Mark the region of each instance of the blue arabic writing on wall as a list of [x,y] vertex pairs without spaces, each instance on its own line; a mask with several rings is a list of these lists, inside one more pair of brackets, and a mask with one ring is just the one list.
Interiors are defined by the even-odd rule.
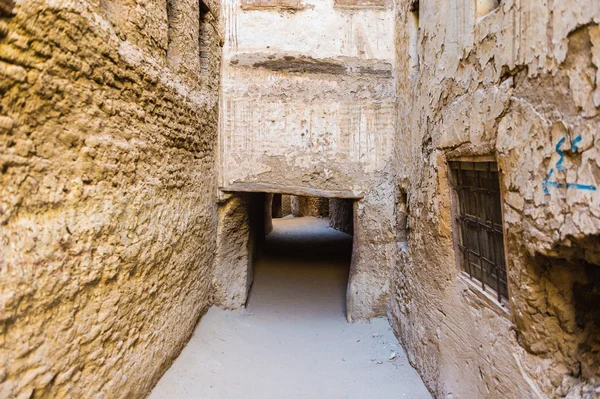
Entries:
[[[597,190],[597,186],[575,183],[563,183],[550,180],[554,172],[554,168],[551,168],[546,177],[542,183],[544,190],[544,194],[549,194],[549,188],[562,188],[584,190],[593,191]],[[562,171],[566,170],[563,164],[564,158],[564,153],[561,149],[561,147],[566,140],[566,138],[564,137],[560,139],[555,148],[555,151],[560,157],[555,166],[557,170]],[[578,135],[572,142],[571,151],[576,152],[578,149],[578,143],[582,140],[582,136]]]

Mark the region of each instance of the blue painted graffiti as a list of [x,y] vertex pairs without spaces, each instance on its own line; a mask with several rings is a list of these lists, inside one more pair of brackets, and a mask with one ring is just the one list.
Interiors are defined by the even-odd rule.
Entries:
[[[582,190],[592,191],[596,191],[597,187],[593,185],[589,185],[574,183],[562,183],[551,181],[550,180],[554,172],[553,167],[548,173],[547,177],[543,180],[542,184],[544,189],[544,194],[549,194],[549,187],[558,188],[570,188]],[[556,145],[555,151],[560,157],[556,164],[556,169],[560,171],[564,171],[566,169],[563,165],[564,157],[564,153],[561,149],[561,147],[566,140],[563,136]],[[582,136],[578,135],[572,142],[571,146],[571,150],[575,152],[579,149],[578,144],[582,140]]]
[[564,154],[562,150],[560,148],[567,138],[563,137],[564,138],[560,139],[555,148],[555,152],[559,154],[560,158],[556,164],[556,168],[560,171],[564,171],[565,169],[563,165],[562,164],[564,160]]
[[577,151],[579,147],[578,148],[578,143],[582,140],[582,136],[580,135],[579,134],[572,142],[572,149],[573,151]]

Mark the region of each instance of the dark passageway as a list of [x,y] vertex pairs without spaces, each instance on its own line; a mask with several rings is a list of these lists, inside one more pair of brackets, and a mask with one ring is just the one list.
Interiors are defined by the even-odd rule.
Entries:
[[351,259],[352,241],[352,236],[330,228],[328,219],[322,219],[311,217],[304,217],[300,218],[274,219],[274,230],[266,238],[265,255],[271,257],[284,257],[310,261],[332,260],[340,263],[345,262],[349,263]]
[[270,313],[274,316],[281,312],[292,313],[288,317],[299,318],[340,317],[345,319],[345,310],[346,288],[351,259],[352,243],[352,236],[330,228],[328,220],[311,217],[273,219],[274,230],[266,237],[263,257],[256,263],[254,269],[255,277],[248,303],[248,311]]

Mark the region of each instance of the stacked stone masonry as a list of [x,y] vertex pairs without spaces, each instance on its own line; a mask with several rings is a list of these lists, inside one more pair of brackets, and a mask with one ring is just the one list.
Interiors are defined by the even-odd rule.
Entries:
[[283,194],[282,197],[282,216],[284,217],[292,214],[292,196]]

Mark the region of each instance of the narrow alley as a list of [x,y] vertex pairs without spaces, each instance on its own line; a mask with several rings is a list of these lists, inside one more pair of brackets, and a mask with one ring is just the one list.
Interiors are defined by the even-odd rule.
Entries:
[[343,399],[600,399],[600,0],[0,0],[0,399]]
[[363,323],[347,323],[345,313],[345,298],[353,237],[328,227],[328,220],[311,217],[296,218],[274,219],[274,231],[268,236],[264,256],[255,266],[255,278],[247,309],[241,312],[223,311],[213,306],[199,323],[189,343],[152,392],[150,399],[193,398],[430,398],[429,394],[415,370],[409,364],[386,319],[380,318]]

